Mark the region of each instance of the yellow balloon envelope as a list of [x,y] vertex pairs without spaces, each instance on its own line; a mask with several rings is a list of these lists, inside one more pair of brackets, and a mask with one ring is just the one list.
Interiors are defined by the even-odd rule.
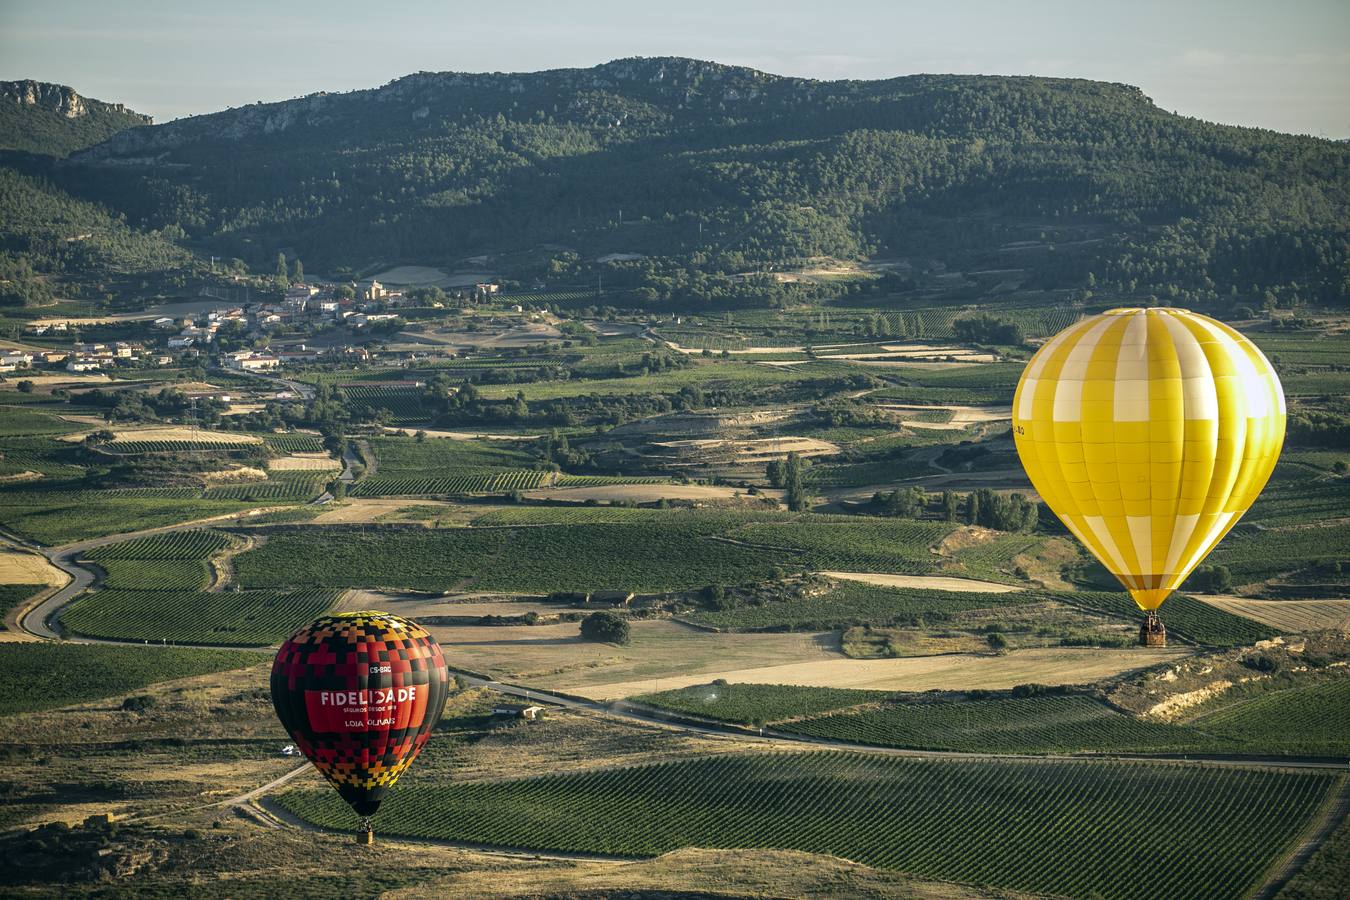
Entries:
[[1279,379],[1263,353],[1239,332],[1206,316],[1171,308],[1120,308],[1087,318],[1055,335],[1033,357],[1017,385],[1011,418],[1017,451],[1035,489],[1069,529],[1121,581],[1142,610],[1154,611],[1231,529],[1264,487],[1280,454],[1285,432],[1285,401]]

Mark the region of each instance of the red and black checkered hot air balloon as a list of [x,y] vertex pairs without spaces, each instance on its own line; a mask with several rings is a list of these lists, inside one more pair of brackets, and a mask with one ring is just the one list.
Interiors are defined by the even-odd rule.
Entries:
[[448,693],[448,673],[441,649],[427,631],[413,621],[383,612],[365,611],[328,615],[302,628],[281,646],[272,668],[271,691],[278,717],[300,750],[362,818],[359,840],[372,841],[370,821],[390,787],[415,759],[441,715]]

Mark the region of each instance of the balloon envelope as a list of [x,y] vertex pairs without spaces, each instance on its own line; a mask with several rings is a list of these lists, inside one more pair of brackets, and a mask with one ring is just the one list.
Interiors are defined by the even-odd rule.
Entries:
[[376,612],[354,612],[328,615],[300,629],[280,647],[271,674],[271,692],[277,715],[299,749],[362,817],[373,815],[387,791],[420,752],[442,712],[448,693],[448,673],[439,644],[419,625],[402,617]]
[[1125,308],[1086,318],[1056,335],[1037,352],[1021,376],[1014,399],[1012,419],[1016,448],[1034,488],[1074,535],[1119,579],[1143,610],[1155,610],[1236,523],[1262,490],[1278,459],[1285,432],[1285,400],[1278,377],[1261,351],[1239,332],[1211,318],[1179,309]]

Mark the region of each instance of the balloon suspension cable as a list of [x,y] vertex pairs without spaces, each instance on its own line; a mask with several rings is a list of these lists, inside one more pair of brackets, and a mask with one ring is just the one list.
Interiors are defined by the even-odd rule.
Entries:
[[356,837],[357,843],[366,844],[374,844],[372,818],[369,816],[361,816]]
[[1148,647],[1166,647],[1166,630],[1156,610],[1148,610],[1140,627],[1139,638],[1139,644]]

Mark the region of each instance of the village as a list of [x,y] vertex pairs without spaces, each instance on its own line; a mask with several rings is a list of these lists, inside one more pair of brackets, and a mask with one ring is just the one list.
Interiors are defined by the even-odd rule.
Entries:
[[[222,368],[242,372],[261,372],[328,359],[344,362],[365,363],[377,354],[350,341],[396,330],[405,323],[398,310],[414,307],[446,308],[447,303],[478,304],[499,294],[498,283],[480,283],[447,292],[390,289],[374,278],[348,283],[301,282],[288,286],[280,296],[234,305],[217,290],[203,287],[202,296],[222,299],[221,305],[202,312],[177,316],[165,315],[128,321],[126,325],[141,325],[147,333],[143,340],[81,341],[81,325],[64,321],[34,321],[23,334],[49,343],[72,337],[71,349],[14,347],[0,349],[0,375],[31,370],[64,370],[71,373],[97,374],[119,369],[199,364],[212,359]],[[413,361],[433,355],[452,359],[456,355],[452,347],[393,356]],[[345,329],[342,340],[325,339],[319,347],[298,339],[327,333],[335,328]],[[249,344],[218,351],[223,336],[230,345]]]

